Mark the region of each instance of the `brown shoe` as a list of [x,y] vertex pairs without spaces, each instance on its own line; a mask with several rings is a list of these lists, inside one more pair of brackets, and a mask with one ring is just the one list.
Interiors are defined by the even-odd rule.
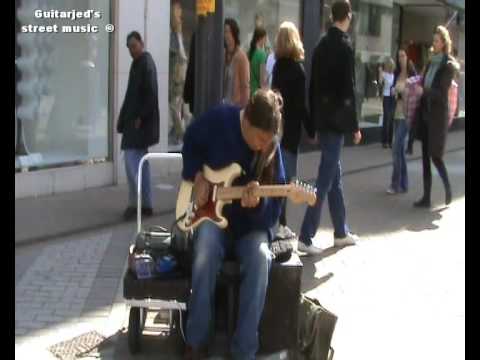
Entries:
[[196,360],[207,359],[208,354],[207,353],[207,349],[208,348],[204,347],[195,348],[187,344],[185,352],[184,357],[185,360]]

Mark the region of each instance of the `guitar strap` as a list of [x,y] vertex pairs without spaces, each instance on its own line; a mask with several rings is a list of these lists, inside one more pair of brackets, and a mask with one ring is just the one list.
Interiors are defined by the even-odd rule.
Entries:
[[274,156],[278,146],[278,136],[275,136],[272,143],[272,149],[267,153],[255,152],[255,154],[252,161],[251,168],[254,172],[254,178],[256,181],[260,181],[263,172],[265,168],[272,160]]

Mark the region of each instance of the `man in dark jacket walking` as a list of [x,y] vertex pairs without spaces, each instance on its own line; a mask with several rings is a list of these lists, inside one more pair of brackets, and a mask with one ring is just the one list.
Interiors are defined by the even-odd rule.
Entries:
[[355,94],[355,74],[354,51],[347,33],[352,19],[352,12],[350,2],[346,0],[334,2],[331,9],[333,25],[322,38],[314,51],[312,62],[312,71],[309,98],[312,119],[316,125],[322,155],[316,182],[317,192],[317,201],[314,207],[308,207],[303,221],[299,238],[298,250],[311,255],[320,254],[322,249],[313,245],[312,241],[320,223],[322,205],[328,194],[329,207],[334,229],[334,240],[335,246],[354,245],[358,237],[350,232],[346,223],[346,214],[342,187],[340,158],[345,134],[354,133],[354,144],[361,142],[361,134],[357,120]]
[[[159,118],[157,77],[156,68],[152,56],[144,50],[144,45],[140,34],[134,30],[127,37],[127,46],[133,59],[130,70],[128,84],[124,102],[121,109],[117,125],[117,131],[122,134],[121,149],[124,150],[126,172],[129,186],[129,205],[125,211],[124,218],[128,220],[135,217],[137,205],[137,183],[138,167],[141,159],[148,151],[149,147],[159,142]],[[142,214],[146,216],[153,216],[153,211],[150,184],[150,171],[148,161],[143,165],[142,182]]]

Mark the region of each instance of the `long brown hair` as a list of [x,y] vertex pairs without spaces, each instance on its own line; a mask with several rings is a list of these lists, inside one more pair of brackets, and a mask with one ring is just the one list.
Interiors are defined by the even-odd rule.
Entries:
[[250,99],[245,109],[245,116],[253,127],[268,132],[273,133],[274,137],[270,151],[263,154],[256,154],[256,162],[255,175],[258,181],[262,183],[270,184],[274,183],[274,179],[276,163],[275,156],[283,129],[282,118],[282,113],[283,101],[282,97],[279,93],[269,89],[258,89]]
[[447,55],[451,55],[452,47],[452,42],[448,29],[444,26],[439,25],[435,30],[434,33],[435,34],[439,35],[442,40],[444,44],[444,47],[443,52]]
[[249,52],[248,53],[248,57],[250,61],[251,62],[255,51],[257,46],[257,42],[267,36],[266,30],[262,27],[256,27],[253,34],[250,44]]

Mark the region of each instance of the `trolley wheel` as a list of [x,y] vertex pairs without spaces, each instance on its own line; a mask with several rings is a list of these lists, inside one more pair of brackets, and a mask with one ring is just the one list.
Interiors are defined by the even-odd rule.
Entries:
[[128,342],[129,350],[131,354],[135,354],[139,352],[141,348],[141,337],[145,321],[147,311],[138,307],[131,307],[129,316],[128,335]]
[[[188,317],[187,311],[182,311],[174,310],[173,313],[172,319],[171,330],[181,336],[182,336],[181,331],[185,332],[186,331],[187,319],[187,315]],[[182,312],[182,314],[180,318],[180,316],[180,312]]]

